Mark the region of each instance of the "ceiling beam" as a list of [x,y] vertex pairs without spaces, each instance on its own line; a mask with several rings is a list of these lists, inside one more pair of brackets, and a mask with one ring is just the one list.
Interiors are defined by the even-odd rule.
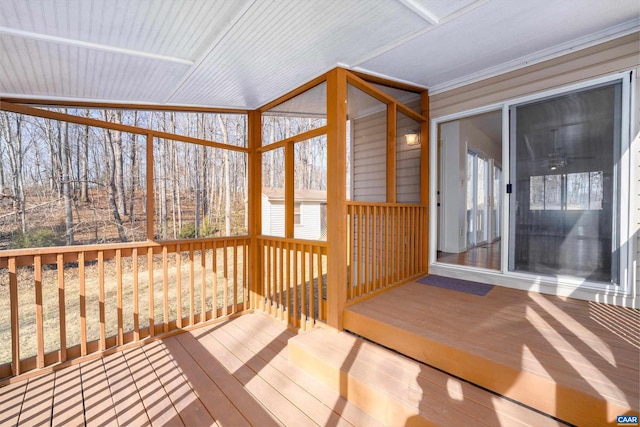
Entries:
[[410,10],[432,25],[439,25],[440,19],[436,15],[429,10],[418,3],[414,0],[397,0],[402,4]]
[[149,52],[141,51],[85,41],[54,36],[9,28],[0,26],[0,34],[43,41],[51,43],[63,44],[68,45],[120,54],[148,58],[163,61],[189,65],[193,65],[193,61],[181,58],[174,57],[156,54]]

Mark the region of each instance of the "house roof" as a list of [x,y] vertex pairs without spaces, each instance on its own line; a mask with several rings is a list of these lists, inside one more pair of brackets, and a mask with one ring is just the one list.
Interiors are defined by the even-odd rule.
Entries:
[[284,0],[272,1],[240,0],[175,0],[158,2],[146,0],[5,0],[0,3],[0,96],[5,97],[155,104],[254,109],[338,65],[429,88],[433,93],[639,30],[640,3],[636,0],[547,0],[525,1],[501,0]]
[[[299,189],[295,189],[294,192],[294,198],[296,202],[305,201],[315,201],[326,202],[327,198],[327,194],[326,190],[317,190]],[[284,200],[285,197],[284,188],[263,188],[263,195],[267,197],[271,201],[279,201]]]

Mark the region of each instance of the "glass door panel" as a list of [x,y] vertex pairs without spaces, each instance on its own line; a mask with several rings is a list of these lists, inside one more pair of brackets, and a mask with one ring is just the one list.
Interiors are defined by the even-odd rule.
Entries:
[[614,249],[618,236],[617,194],[619,190],[619,172],[616,165],[620,158],[621,83],[617,82],[511,108],[511,170],[513,193],[510,198],[510,238],[509,270],[548,275],[568,275],[601,282],[618,282],[618,254]]

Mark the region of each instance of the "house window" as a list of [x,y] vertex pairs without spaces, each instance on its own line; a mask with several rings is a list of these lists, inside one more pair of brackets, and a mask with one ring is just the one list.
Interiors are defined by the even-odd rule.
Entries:
[[295,203],[294,206],[294,225],[300,225],[302,224],[301,217],[301,203]]
[[530,176],[529,210],[601,210],[603,197],[603,171],[561,174]]

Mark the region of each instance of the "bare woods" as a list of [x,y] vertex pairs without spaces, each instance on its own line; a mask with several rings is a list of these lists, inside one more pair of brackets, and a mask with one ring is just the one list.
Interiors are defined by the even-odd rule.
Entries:
[[[172,239],[246,234],[245,217],[247,156],[246,152],[178,141],[167,138],[153,138],[152,156],[147,156],[146,128],[246,148],[247,128],[245,115],[122,110],[50,109],[61,113],[141,128],[139,133],[128,132],[0,111],[0,249],[146,240],[147,236],[147,206],[153,206],[154,239]],[[149,193],[146,182],[153,175],[153,193]],[[153,197],[153,205],[148,203],[147,197]],[[149,158],[153,159],[153,165],[146,165]]]

